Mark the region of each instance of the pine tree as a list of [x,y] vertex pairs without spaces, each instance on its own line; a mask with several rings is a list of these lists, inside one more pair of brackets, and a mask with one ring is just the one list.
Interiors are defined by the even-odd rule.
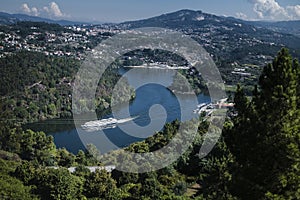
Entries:
[[232,129],[226,132],[225,139],[227,144],[235,159],[235,172],[232,177],[233,194],[243,199],[300,199],[300,154],[299,145],[300,141],[299,86],[299,65],[297,60],[293,61],[287,49],[282,49],[272,63],[265,67],[259,80],[260,91],[255,90],[253,99],[250,103],[245,102],[243,95],[239,89],[235,98],[236,108],[238,112],[238,117],[234,120],[234,125]]

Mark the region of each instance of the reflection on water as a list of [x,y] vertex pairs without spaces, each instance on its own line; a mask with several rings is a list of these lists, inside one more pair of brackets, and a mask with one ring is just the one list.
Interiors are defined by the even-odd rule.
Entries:
[[[114,116],[109,115],[104,118],[113,117],[120,119],[138,116],[131,122],[127,122],[116,127],[94,132],[86,132],[82,130],[77,131],[74,127],[73,121],[61,120],[48,120],[42,123],[31,124],[29,128],[36,130],[41,130],[53,136],[57,147],[65,147],[73,153],[77,153],[79,149],[84,149],[81,139],[86,143],[90,142],[95,144],[102,153],[121,147],[125,147],[134,142],[142,140],[150,136],[155,132],[160,130],[166,122],[170,122],[176,119],[184,121],[197,116],[193,112],[196,104],[210,101],[209,97],[202,94],[198,95],[196,100],[190,95],[174,95],[171,91],[166,88],[172,84],[173,78],[175,71],[171,70],[153,69],[138,69],[127,71],[120,69],[120,74],[126,77],[130,85],[136,89],[136,98],[127,106],[126,104],[118,106],[114,110]],[[82,134],[88,136],[83,139]],[[106,142],[108,140],[111,142]]]

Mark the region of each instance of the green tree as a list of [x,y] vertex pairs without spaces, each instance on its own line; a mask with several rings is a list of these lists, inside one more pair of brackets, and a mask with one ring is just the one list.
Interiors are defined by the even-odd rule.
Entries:
[[36,185],[37,187],[36,192],[40,195],[42,199],[50,199],[48,200],[55,199],[67,199],[71,200],[75,199],[79,199],[82,197],[81,193],[83,188],[82,187],[83,184],[81,179],[71,174],[68,170],[64,168],[55,169],[47,168],[49,169],[39,170],[36,174]]
[[9,161],[5,161],[1,159],[0,160],[0,199],[6,200],[10,199],[19,200],[28,200],[37,199],[37,197],[31,193],[32,188],[24,185],[22,181],[19,180],[15,177],[11,176],[15,168],[16,163]]
[[59,162],[57,162],[59,166],[67,167],[71,167],[74,164],[75,160],[75,156],[71,153],[69,152],[64,148],[57,150],[57,161]]
[[98,170],[98,169],[93,173],[92,173],[88,176],[86,178],[84,186],[84,192],[85,196],[89,198],[93,198],[95,197],[101,199],[118,199],[118,190],[116,186],[116,182],[112,177],[111,179],[111,174],[109,173],[105,170]]
[[53,137],[49,136],[48,136],[43,132],[35,132],[31,130],[27,130],[20,133],[19,133],[21,138],[19,139],[20,141],[20,157],[26,160],[36,160],[41,164],[48,165],[52,165],[54,162],[54,156],[56,148],[54,143],[53,141]]
[[300,199],[300,152],[299,143],[300,139],[299,88],[297,89],[299,82],[299,65],[297,61],[293,61],[287,49],[282,49],[272,63],[265,67],[259,80],[260,91],[255,91],[253,100],[246,104],[242,94],[234,100],[241,100],[235,102],[238,115],[233,121],[234,127],[225,133],[225,139],[228,146],[235,159],[234,173],[232,177],[232,193],[243,199]]
[[174,185],[173,190],[174,194],[180,196],[184,194],[186,192],[187,188],[187,183],[183,181],[179,181]]
[[51,115],[55,116],[57,114],[57,110],[55,104],[52,103],[48,105],[47,110],[49,115]]
[[197,181],[201,187],[201,193],[205,199],[227,199],[225,200],[235,199],[230,190],[231,188],[230,182],[232,178],[232,163],[234,162],[232,154],[229,151],[222,137],[211,153],[206,158],[202,159],[199,163],[199,178]]
[[91,173],[89,169],[83,165],[80,165],[75,168],[75,172],[72,174],[80,177],[87,177]]
[[32,162],[27,161],[23,161],[22,164],[17,167],[14,173],[15,176],[19,179],[25,183],[23,184],[29,185],[34,184],[33,181],[35,178],[36,174],[36,166],[34,166]]
[[86,153],[88,158],[96,160],[99,160],[100,158],[100,154],[101,156],[100,152],[94,144],[87,144],[87,153]]
[[145,198],[154,199],[160,199],[163,193],[163,189],[162,189],[161,185],[157,179],[157,174],[154,172],[149,172],[140,175],[140,179],[139,181],[142,185],[141,191],[140,192],[140,196]]
[[87,164],[87,159],[85,153],[81,150],[79,150],[76,156],[75,160],[78,164],[87,165],[88,163]]

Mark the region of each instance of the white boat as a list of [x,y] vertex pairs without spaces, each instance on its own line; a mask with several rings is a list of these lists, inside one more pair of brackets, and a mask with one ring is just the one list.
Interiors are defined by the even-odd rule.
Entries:
[[202,103],[196,106],[198,107],[192,112],[196,113],[200,113],[198,112],[204,107],[208,105],[208,103]]
[[102,130],[103,129],[114,128],[119,124],[125,123],[133,120],[138,117],[133,117],[135,118],[131,118],[119,119],[119,120],[115,118],[110,118],[98,120],[92,121],[87,122],[82,125],[81,126],[83,130],[92,131]]
[[202,103],[196,106],[199,108],[201,108],[207,105],[207,103]]
[[81,125],[82,127],[83,128],[96,127],[108,125],[116,124],[118,120],[114,118],[110,118],[106,119],[98,120],[86,122],[85,124]]

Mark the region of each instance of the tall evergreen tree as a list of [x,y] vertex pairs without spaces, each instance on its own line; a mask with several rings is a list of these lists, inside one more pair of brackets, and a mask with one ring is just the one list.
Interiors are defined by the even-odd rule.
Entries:
[[299,89],[299,66],[298,61],[293,61],[287,49],[282,49],[272,63],[265,67],[259,80],[260,91],[255,90],[253,100],[248,103],[242,93],[238,90],[235,98],[235,102],[238,116],[233,120],[234,124],[233,128],[225,133],[225,140],[235,159],[235,172],[232,177],[233,194],[243,199],[300,199],[300,154],[299,145],[300,141]]

